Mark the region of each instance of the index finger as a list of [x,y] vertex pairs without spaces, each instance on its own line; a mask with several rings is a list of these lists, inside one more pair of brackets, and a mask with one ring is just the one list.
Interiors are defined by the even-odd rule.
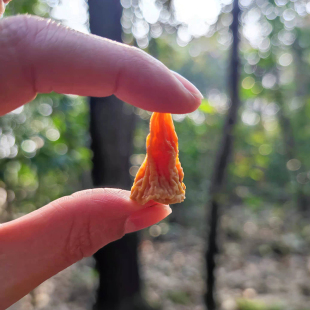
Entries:
[[200,92],[189,82],[182,77],[172,72],[160,62],[139,49],[95,36],[76,32],[49,20],[28,16],[20,16],[3,19],[0,23],[0,80],[0,116],[34,99],[37,93],[48,93],[52,91],[65,94],[74,94],[84,96],[105,97],[113,94],[122,100],[137,107],[150,111],[176,113],[189,113],[198,108],[202,98]]

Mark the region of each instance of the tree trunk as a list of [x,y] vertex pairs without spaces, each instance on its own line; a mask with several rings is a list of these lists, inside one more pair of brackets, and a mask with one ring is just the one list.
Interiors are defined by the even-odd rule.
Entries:
[[[129,189],[132,183],[129,173],[129,158],[132,152],[133,131],[135,124],[135,115],[132,108],[114,96],[103,98],[90,98],[90,130],[92,141],[91,148],[93,152],[93,166],[92,175],[94,187],[111,187]],[[125,236],[120,240],[111,243],[98,251],[94,256],[96,263],[96,268],[99,274],[99,286],[97,292],[97,299],[93,309],[100,310],[131,310],[138,309],[135,304],[140,301],[140,282],[137,251],[138,243],[137,233],[133,233]],[[89,0],[90,29],[91,33],[121,42],[122,29],[120,22],[122,8],[119,0]]]
[[[296,70],[295,74],[296,80],[296,92],[295,94],[297,99],[305,101],[305,97],[308,93],[308,88],[309,80],[307,68],[304,64],[303,60],[303,56],[302,49],[298,42],[298,36],[293,45],[293,50],[295,55],[294,59],[296,66]],[[308,217],[310,216],[309,201],[309,196],[305,189],[305,184],[299,184],[298,207],[299,205],[300,212],[304,215]],[[302,172],[306,173],[307,168],[303,165],[303,170]],[[297,145],[296,146],[296,152],[298,152]],[[305,112],[305,117],[307,117]]]
[[213,310],[217,308],[217,305],[215,297],[215,275],[216,263],[215,259],[218,252],[217,239],[217,232],[219,215],[220,201],[222,189],[228,164],[232,150],[234,135],[234,128],[237,120],[238,110],[240,104],[239,95],[239,57],[238,53],[239,39],[239,17],[240,9],[238,4],[238,0],[234,0],[233,9],[233,21],[231,25],[231,28],[233,39],[230,62],[230,73],[228,79],[228,84],[231,103],[225,122],[222,139],[216,157],[215,166],[211,180],[210,195],[210,203],[209,226],[210,228],[208,240],[208,247],[206,253],[206,260],[207,282],[206,280],[207,291],[205,295],[205,303],[208,310]]
[[[277,87],[279,88],[274,91],[274,97],[280,108],[278,114],[278,118],[282,134],[285,150],[286,156],[288,161],[292,159],[298,159],[298,146],[295,139],[293,127],[291,123],[290,119],[284,111],[285,107],[285,100],[280,86]],[[289,173],[292,185],[293,199],[299,210],[304,216],[309,216],[308,202],[308,198],[304,191],[304,185],[297,182],[297,176],[301,171],[305,172],[303,167],[303,170],[291,171]],[[297,98],[302,96],[304,85],[305,80],[300,80],[299,73],[301,76],[304,69],[300,60],[296,60],[298,71],[296,74],[298,80],[297,85],[296,94]],[[279,85],[279,69],[276,68],[277,85]],[[276,59],[274,57],[273,61],[276,63]]]
[[[294,135],[292,126],[289,118],[285,115],[284,108],[284,99],[282,94],[281,89],[275,90],[275,96],[276,100],[280,107],[278,114],[279,123],[281,128],[285,150],[286,156],[288,161],[292,159],[298,159],[298,152]],[[308,199],[303,190],[303,184],[299,184],[297,181],[297,176],[300,170],[296,171],[290,171],[289,173],[291,181],[293,188],[293,198],[300,212],[304,215],[308,215]]]

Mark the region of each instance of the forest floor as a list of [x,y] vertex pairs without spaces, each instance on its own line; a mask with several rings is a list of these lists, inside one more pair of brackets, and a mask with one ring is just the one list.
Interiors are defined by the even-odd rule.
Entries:
[[[238,206],[226,210],[220,221],[220,235],[219,239],[220,253],[217,259],[218,266],[216,274],[218,291],[217,297],[221,310],[310,310],[310,222],[289,211],[283,212],[283,209],[267,209],[256,212]],[[194,228],[188,229],[176,224],[164,225],[160,226],[156,225],[149,230],[150,234],[140,244],[140,258],[142,273],[145,285],[143,294],[150,305],[155,308],[160,306],[162,310],[203,310],[202,297],[205,291],[204,278],[204,253],[205,249],[204,240]],[[42,284],[31,293],[9,308],[9,310],[35,310],[39,309],[48,310],[75,310],[90,309],[94,301],[97,282],[97,276],[93,269],[93,258],[87,258],[70,267]]]

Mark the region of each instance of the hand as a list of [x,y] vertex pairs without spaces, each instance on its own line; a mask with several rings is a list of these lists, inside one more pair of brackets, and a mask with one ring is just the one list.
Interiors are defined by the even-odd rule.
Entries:
[[5,4],[6,4],[12,0],[0,0],[0,18],[3,13],[4,13],[5,9]]
[[[180,113],[192,112],[199,106],[202,96],[192,84],[177,74],[170,71],[161,63],[140,50],[91,35],[87,35],[73,31],[49,20],[27,16],[19,16],[0,20],[0,116],[34,99],[37,93],[47,93],[53,91],[60,93],[87,96],[108,96],[114,94],[121,99],[133,105],[150,111]],[[5,309],[47,279],[85,256],[90,256],[106,244],[120,238],[125,234],[139,230],[154,224],[166,217],[172,211],[168,206],[152,202],[142,206],[131,200],[128,191],[112,189],[94,189],[76,193],[68,197],[61,198],[31,213],[16,220],[0,225],[0,309]]]

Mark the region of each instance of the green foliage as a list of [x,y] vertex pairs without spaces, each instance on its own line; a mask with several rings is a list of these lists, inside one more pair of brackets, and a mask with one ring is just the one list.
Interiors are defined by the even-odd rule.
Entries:
[[212,115],[216,113],[216,111],[214,107],[210,105],[210,103],[206,100],[204,99],[199,107],[199,110],[207,114],[211,114]]
[[264,303],[260,301],[256,300],[243,299],[239,299],[238,298],[237,303],[238,310],[281,310],[284,308],[281,306],[276,304],[272,305],[267,305]]
[[173,303],[183,305],[187,305],[191,303],[191,299],[190,295],[186,292],[182,291],[169,291],[167,294],[167,296]]
[[87,117],[88,109],[84,99],[52,94],[38,96],[32,103],[16,110],[0,119],[1,137],[0,157],[4,158],[0,162],[0,178],[2,185],[10,195],[10,206],[20,212],[29,212],[55,199],[68,194],[81,187],[79,180],[82,172],[90,168],[90,158],[91,154],[85,143],[88,136],[87,132],[88,126]]
[[22,0],[18,1],[13,1],[7,5],[6,10],[4,16],[8,16],[20,14],[32,14],[44,17],[48,17],[49,15],[50,8],[47,3],[39,0]]
[[[296,98],[296,90],[300,85],[294,79],[268,87],[268,74],[272,77],[286,74],[293,75],[297,65],[294,61],[288,66],[279,66],[279,59],[283,53],[294,55],[295,45],[271,44],[268,52],[262,53],[259,48],[255,48],[248,42],[243,42],[241,57],[240,97],[242,104],[235,132],[234,153],[229,166],[228,179],[225,194],[226,201],[229,205],[235,201],[241,201],[250,208],[257,209],[264,206],[266,202],[282,203],[293,199],[296,192],[301,189],[305,193],[310,190],[308,171],[310,166],[309,155],[310,147],[308,141],[309,130],[308,119],[310,108],[308,96],[306,100]],[[176,130],[179,138],[180,158],[185,174],[185,183],[187,187],[186,201],[178,208],[181,214],[180,218],[191,224],[194,219],[199,220],[208,197],[208,190],[216,152],[220,140],[224,117],[229,104],[225,83],[229,72],[224,65],[228,58],[228,51],[217,49],[217,58],[212,57],[212,52],[203,53],[194,57],[189,56],[192,45],[205,44],[206,38],[197,39],[181,50],[167,34],[160,38],[151,41],[149,51],[170,68],[182,74],[207,94],[198,111],[185,116],[174,116]],[[293,154],[301,163],[301,167],[293,176],[287,166],[289,158],[282,121],[281,112],[289,119],[296,144]],[[141,119],[136,132],[136,142],[139,138],[139,147],[134,151],[138,153],[145,153],[144,145],[148,129],[149,115],[139,113]],[[271,31],[267,37],[270,41],[284,29],[281,19],[277,19],[270,22],[272,26]],[[210,52],[219,46],[212,36],[207,42]],[[306,29],[298,28],[297,34],[304,40]],[[305,68],[310,64],[306,63]]]

